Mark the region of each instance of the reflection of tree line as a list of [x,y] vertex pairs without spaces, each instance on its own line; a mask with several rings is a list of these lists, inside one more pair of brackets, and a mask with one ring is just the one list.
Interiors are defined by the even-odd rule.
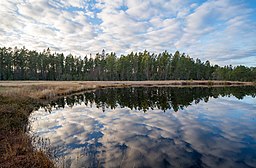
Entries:
[[121,107],[127,107],[131,109],[142,110],[145,112],[150,109],[160,109],[164,111],[168,109],[172,109],[177,112],[178,110],[188,106],[194,101],[196,104],[203,100],[204,102],[208,102],[210,97],[217,98],[220,96],[230,96],[232,95],[239,99],[243,99],[244,96],[249,96],[256,97],[256,87],[249,86],[247,87],[232,87],[210,88],[203,87],[185,88],[152,87],[146,88],[123,88],[103,89],[93,92],[70,96],[65,98],[61,98],[54,102],[50,102],[50,107],[60,108],[64,108],[66,104],[71,107],[77,104],[81,104],[83,101],[86,105],[90,105],[95,102],[97,108],[102,108],[103,112],[105,111],[105,108],[109,108],[114,109],[119,105]]

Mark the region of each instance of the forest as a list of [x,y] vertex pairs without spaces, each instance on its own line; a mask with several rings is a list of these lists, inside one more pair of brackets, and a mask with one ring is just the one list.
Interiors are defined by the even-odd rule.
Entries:
[[20,48],[15,47],[11,48],[2,47],[0,50],[0,80],[102,80],[100,81],[109,80],[113,81],[118,80],[122,81],[127,80],[190,80],[220,80],[243,81],[256,81],[256,67],[248,67],[241,65],[233,67],[232,65],[222,66],[216,65],[212,65],[208,60],[204,62],[199,59],[194,59],[184,53],[177,51],[173,54],[166,51],[157,54],[146,51],[140,52],[132,52],[126,55],[117,56],[115,52],[105,53],[105,49],[93,56],[91,55],[82,57],[70,54],[65,56],[63,53],[52,53],[49,48],[41,52],[33,50],[29,50],[24,47]]

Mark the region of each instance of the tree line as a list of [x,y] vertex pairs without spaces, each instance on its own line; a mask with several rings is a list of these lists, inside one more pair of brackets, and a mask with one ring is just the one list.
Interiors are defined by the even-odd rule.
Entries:
[[24,48],[10,48],[2,47],[0,50],[0,80],[225,80],[248,81],[256,81],[256,67],[247,67],[242,65],[234,67],[230,65],[222,67],[218,65],[213,65],[208,61],[203,62],[199,59],[194,60],[194,59],[184,53],[177,51],[173,54],[166,51],[158,54],[147,52],[149,51],[137,52],[132,52],[126,55],[117,56],[115,52],[107,53],[104,50],[94,56],[91,55],[83,57],[78,57],[71,54],[64,56],[63,53],[52,53],[49,48],[41,52]]

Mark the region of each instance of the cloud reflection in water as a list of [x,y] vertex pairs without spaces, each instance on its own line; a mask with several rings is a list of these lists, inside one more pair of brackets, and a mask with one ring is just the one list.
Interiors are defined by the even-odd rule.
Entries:
[[148,110],[146,114],[139,110],[131,110],[130,108],[117,106],[115,109],[105,108],[104,114],[101,108],[97,108],[95,102],[91,105],[77,104],[72,107],[59,108],[48,113],[42,108],[32,114],[30,119],[37,118],[31,124],[33,134],[40,137],[49,138],[51,146],[61,148],[57,156],[65,156],[65,167],[98,167],[98,166],[111,167],[177,167],[255,167],[256,163],[256,126],[255,97],[247,96],[242,100],[238,100],[233,96],[230,97],[210,98],[208,102],[191,103],[191,105],[184,109],[180,109],[176,112],[169,108],[165,113],[161,109]]

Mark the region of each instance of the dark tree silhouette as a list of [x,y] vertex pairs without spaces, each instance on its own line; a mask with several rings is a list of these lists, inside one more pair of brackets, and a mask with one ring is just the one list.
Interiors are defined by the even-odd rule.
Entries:
[[131,52],[130,54],[118,56],[114,53],[105,53],[105,50],[93,56],[78,57],[71,54],[65,56],[61,53],[52,53],[49,48],[42,52],[30,51],[24,47],[19,50],[16,46],[14,49],[4,47],[0,49],[0,80],[180,80],[224,80],[247,81],[256,81],[256,68],[254,67],[249,68],[241,65],[236,67],[228,66],[221,67],[217,65],[211,65],[209,61],[203,62],[199,59],[195,60],[184,53],[182,54],[177,50],[174,55],[165,51],[162,53],[157,54],[151,53],[145,50],[144,52]]

